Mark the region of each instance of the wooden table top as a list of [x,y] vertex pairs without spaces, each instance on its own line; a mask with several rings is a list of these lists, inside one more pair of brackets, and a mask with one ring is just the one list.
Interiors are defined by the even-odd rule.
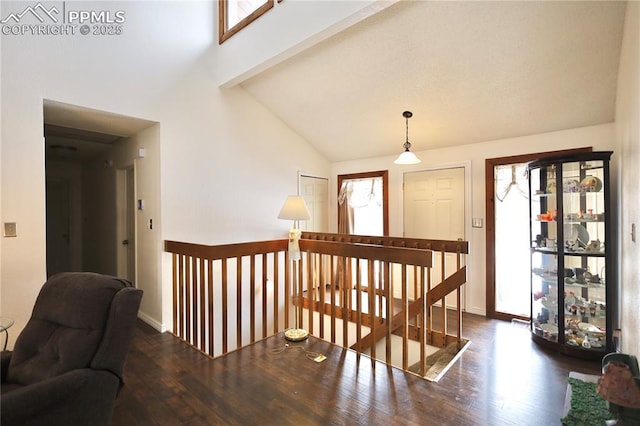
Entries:
[[[400,424],[451,424],[453,412],[460,416],[458,424],[471,424],[467,414],[451,407],[443,407],[441,397],[436,404],[429,395],[438,392],[438,385],[401,370],[352,351],[311,336],[308,340],[301,342],[288,342],[279,334],[215,359],[211,364],[211,380],[218,384],[214,395],[209,394],[207,398],[220,418],[220,423],[231,424],[294,424],[298,425],[329,424],[365,424],[369,425]],[[327,357],[324,361],[316,363],[313,359],[318,353]]]

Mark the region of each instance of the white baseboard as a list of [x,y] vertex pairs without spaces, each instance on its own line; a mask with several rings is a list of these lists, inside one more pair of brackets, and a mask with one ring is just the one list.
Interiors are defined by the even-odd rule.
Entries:
[[486,316],[486,312],[484,309],[478,308],[469,308],[465,310],[465,312],[481,316]]
[[139,310],[138,314],[138,318],[139,318],[147,324],[149,325],[158,331],[163,333],[167,331],[167,329],[166,325],[159,322],[150,316],[145,313]]

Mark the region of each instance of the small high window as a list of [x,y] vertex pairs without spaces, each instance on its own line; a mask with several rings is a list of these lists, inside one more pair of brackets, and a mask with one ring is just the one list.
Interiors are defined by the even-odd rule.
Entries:
[[232,36],[252,22],[274,6],[274,0],[219,0],[219,42],[220,44]]

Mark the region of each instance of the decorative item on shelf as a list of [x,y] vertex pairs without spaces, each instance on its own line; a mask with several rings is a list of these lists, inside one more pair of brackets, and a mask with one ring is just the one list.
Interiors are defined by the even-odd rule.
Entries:
[[415,156],[410,150],[411,144],[408,138],[408,119],[412,117],[412,112],[408,111],[403,111],[403,117],[405,117],[406,125],[406,139],[403,145],[404,150],[393,163],[403,165],[417,164],[422,161]]
[[543,221],[553,221],[556,219],[557,215],[557,210],[548,210],[547,213],[537,215],[537,219]]
[[293,285],[293,289],[295,324],[294,328],[287,329],[284,334],[286,339],[292,341],[301,341],[307,339],[309,335],[308,331],[299,327],[298,323],[299,319],[300,300],[298,300],[298,279],[297,266],[301,256],[299,246],[299,240],[301,236],[301,231],[299,228],[299,220],[310,220],[310,214],[303,197],[299,196],[288,196],[278,216],[279,219],[292,220],[293,222],[292,227],[289,232],[289,240],[288,247],[289,259],[292,263]]
[[556,184],[555,180],[550,180],[552,181],[549,181],[546,187],[546,193],[551,194],[557,193],[556,192]]
[[591,240],[588,245],[587,244],[586,250],[592,252],[600,252],[601,250],[602,245],[599,239],[595,239],[597,240]]
[[602,181],[598,177],[589,175],[585,177],[580,183],[581,191],[584,192],[598,192],[602,189],[603,185]]
[[569,179],[564,181],[563,186],[563,192],[568,193],[573,193],[580,192],[580,182],[577,180],[573,179]]
[[580,214],[578,213],[567,213],[569,214],[565,215],[565,221],[574,222],[574,221],[578,221],[580,218]]
[[575,252],[576,251],[583,251],[588,244],[589,244],[590,238],[588,230],[582,225],[577,223],[571,224],[564,224],[564,230],[565,248],[569,251]]

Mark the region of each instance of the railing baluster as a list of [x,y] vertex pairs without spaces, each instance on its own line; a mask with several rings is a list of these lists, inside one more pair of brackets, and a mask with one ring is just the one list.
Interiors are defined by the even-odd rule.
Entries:
[[297,295],[296,299],[298,323],[300,328],[304,328],[303,307],[303,291],[304,277],[303,270],[305,265],[303,256],[301,256],[301,259],[293,263],[299,266],[294,272],[297,278]]
[[215,342],[214,337],[215,339],[214,304],[215,299],[214,297],[213,262],[210,258],[207,261],[207,269],[208,277],[207,281],[208,287],[208,333],[209,343],[208,354],[213,357],[215,348],[214,344]]
[[[457,305],[457,330],[456,328],[457,346],[459,350],[461,347],[462,322],[461,299],[461,288],[457,287],[456,291]],[[459,270],[461,269],[461,255],[459,249],[456,255],[456,269]]]
[[[374,285],[374,278],[373,261],[369,259],[367,261],[368,269],[367,267],[368,285],[368,306],[371,330],[371,334],[373,342],[377,342],[376,335],[376,327],[378,326],[378,322],[376,318],[376,291]],[[375,366],[376,352],[376,344],[374,343],[371,347],[370,354],[373,366]],[[360,340],[360,337],[357,339]]]
[[339,281],[337,272],[339,261],[333,254],[331,257],[331,267],[332,275],[330,293],[330,298],[331,306],[330,304],[331,320],[331,342],[336,344],[336,283]]
[[386,261],[383,263],[384,275],[384,291],[386,302],[386,322],[387,322],[385,350],[386,354],[386,362],[391,365],[391,344],[392,326],[393,328],[392,320],[394,315],[393,300],[393,288],[391,278],[391,266],[390,262]]
[[185,286],[186,290],[185,299],[186,305],[185,310],[186,314],[185,325],[185,339],[189,344],[193,344],[191,337],[191,328],[192,324],[191,320],[192,316],[191,291],[191,273],[190,262],[187,260],[185,263]]
[[288,251],[285,251],[284,260],[284,269],[285,273],[284,276],[284,329],[287,330],[290,326],[290,311],[292,303],[292,299],[291,274],[291,263],[289,260],[289,255]]
[[349,300],[348,293],[351,289],[350,262],[346,257],[342,257],[344,267],[342,273],[342,317],[343,339],[343,346],[348,347],[348,324],[350,307],[347,304]]
[[[225,354],[228,350],[228,288],[227,265],[227,258],[223,258],[221,261],[221,277],[222,297],[221,295],[222,303],[222,349]],[[238,321],[237,326],[237,340],[240,345],[241,342],[241,334],[240,332],[241,322]],[[241,301],[238,301],[238,310],[242,306]]]
[[[446,296],[442,298],[441,306],[442,306],[441,316],[442,326],[442,336],[444,340],[441,344],[444,345],[446,344],[447,327],[447,315]],[[443,247],[440,252],[441,258],[441,276],[440,283],[444,282],[446,275],[446,254]]]
[[325,255],[319,254],[319,307],[319,313],[320,311],[319,320],[319,337],[324,339],[325,335],[325,327],[324,322],[325,310],[326,292],[325,269]]
[[314,308],[314,294],[315,290],[314,271],[314,258],[311,253],[307,251],[305,256],[307,261],[307,285],[308,327],[308,332],[313,334],[314,330],[313,318]]
[[356,341],[360,341],[362,337],[362,287],[360,283],[361,269],[361,259],[356,259],[356,268],[357,286],[355,295],[356,301]]
[[262,338],[267,338],[267,328],[268,324],[267,317],[268,319],[267,304],[267,257],[266,253],[263,253],[262,258],[262,278],[261,282],[262,296]]
[[250,286],[249,290],[250,306],[250,342],[253,343],[255,342],[255,323],[256,319],[255,292],[255,272],[256,268],[255,261],[255,255],[250,256]]
[[273,263],[273,302],[273,334],[277,333],[279,329],[279,265],[279,259],[278,252],[274,252],[272,257]]
[[419,333],[420,355],[420,375],[426,375],[426,343],[425,339],[426,327],[426,308],[425,275],[425,271],[423,267],[419,267],[420,279],[419,278],[420,284],[421,308],[418,316],[419,320],[416,325],[418,328]]
[[200,257],[199,261],[200,285],[200,307],[199,311],[200,315],[200,323],[199,327],[200,331],[199,335],[200,339],[200,344],[199,348],[204,351],[206,347],[205,343],[206,333],[206,310],[205,305],[206,301],[205,276],[204,259]]
[[402,361],[403,369],[406,370],[408,369],[408,324],[409,318],[407,282],[407,264],[401,264],[402,270],[402,278],[401,282],[402,288],[402,299],[403,321],[402,325],[403,329],[402,334]]
[[174,253],[172,255],[172,279],[173,287],[172,285],[173,303],[173,334],[179,337],[178,328],[178,308],[180,304],[178,294],[178,270],[177,266],[178,260],[178,254]]
[[[236,258],[236,347],[238,348],[242,347],[242,303],[243,298],[242,295],[242,284],[243,280],[242,267],[242,257],[238,256]],[[225,258],[225,271],[224,273],[226,277],[226,264],[227,260]]]

